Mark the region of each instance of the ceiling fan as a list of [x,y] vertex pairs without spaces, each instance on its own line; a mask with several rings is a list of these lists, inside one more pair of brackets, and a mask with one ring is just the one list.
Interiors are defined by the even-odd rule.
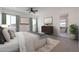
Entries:
[[37,10],[36,10],[33,8],[29,8],[25,11],[28,11],[30,13],[34,13],[34,14],[39,11]]

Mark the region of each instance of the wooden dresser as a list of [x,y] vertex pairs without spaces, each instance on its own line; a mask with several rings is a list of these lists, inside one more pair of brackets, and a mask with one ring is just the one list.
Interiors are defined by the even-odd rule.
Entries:
[[42,26],[41,31],[42,29],[42,32],[46,34],[51,35],[53,34],[53,26]]

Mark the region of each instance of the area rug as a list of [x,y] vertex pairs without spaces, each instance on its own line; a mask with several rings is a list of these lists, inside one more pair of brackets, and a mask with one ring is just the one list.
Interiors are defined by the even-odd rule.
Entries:
[[[60,42],[60,41],[55,39],[49,38],[47,38],[49,43],[48,43],[43,47],[37,50],[37,52],[51,52]],[[50,43],[51,43],[51,44],[50,45]]]

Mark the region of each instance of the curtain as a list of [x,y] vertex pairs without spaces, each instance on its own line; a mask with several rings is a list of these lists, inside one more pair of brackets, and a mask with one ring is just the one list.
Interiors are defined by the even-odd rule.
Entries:
[[20,16],[16,16],[16,32],[19,32],[19,28]]
[[2,24],[6,24],[6,13],[2,13]]
[[32,18],[29,18],[30,26],[30,30],[32,33],[32,27],[33,29],[32,24]]

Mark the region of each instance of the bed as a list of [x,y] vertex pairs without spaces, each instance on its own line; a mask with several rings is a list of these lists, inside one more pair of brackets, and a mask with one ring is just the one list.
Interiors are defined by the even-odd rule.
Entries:
[[[27,37],[27,39],[30,39],[31,40],[31,39],[35,39],[38,36],[28,32],[17,32],[15,33],[16,36],[14,39],[12,39],[9,42],[6,42],[4,44],[0,44],[0,52],[19,52],[19,51],[25,51],[27,49],[25,48],[25,44],[27,44],[27,43],[29,44],[28,42],[29,42],[29,40],[27,40],[28,41],[27,43],[25,43],[25,37]],[[31,36],[30,38],[29,36]],[[24,34],[24,33],[26,33]],[[32,41],[34,41],[32,40]],[[30,41],[31,42],[31,41]],[[31,44],[31,43],[30,43]],[[30,49],[29,49],[30,50]]]
[[[3,44],[0,44],[0,52],[29,52],[42,51],[51,51],[51,49],[53,49],[57,44],[58,46],[59,42],[60,41],[48,38],[43,38],[35,34],[27,32],[16,32],[16,37],[15,38],[10,40],[10,41]],[[48,49],[48,47],[53,47],[50,49]]]
[[10,40],[10,42],[7,42],[3,44],[0,44],[0,52],[15,52],[19,51],[19,48],[18,39],[16,39],[16,36],[15,38]]

